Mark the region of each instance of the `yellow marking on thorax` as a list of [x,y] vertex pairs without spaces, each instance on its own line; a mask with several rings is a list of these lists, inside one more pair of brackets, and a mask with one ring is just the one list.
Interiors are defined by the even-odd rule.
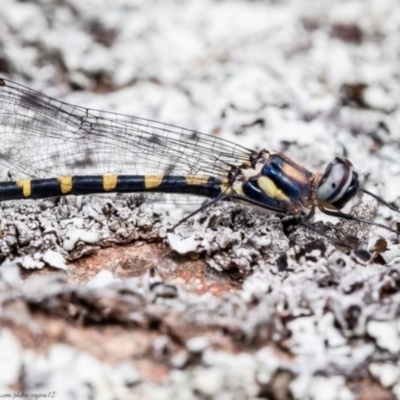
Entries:
[[154,188],[159,186],[162,182],[163,178],[163,175],[146,175],[144,178],[145,184],[145,188],[148,189]]
[[24,197],[28,197],[31,196],[31,180],[21,180],[16,182],[16,185],[22,188],[22,192]]
[[287,162],[282,163],[282,169],[286,176],[287,176],[291,179],[299,183],[304,184],[308,183],[308,180],[303,170],[298,169],[291,165]]
[[72,180],[72,176],[68,176],[64,177],[58,177],[57,179],[60,184],[60,188],[62,193],[65,194],[69,193],[72,190],[73,186]]
[[113,175],[109,174],[111,175],[103,175],[103,189],[106,191],[110,191],[115,189],[117,185],[118,175]]
[[278,200],[290,202],[290,200],[275,184],[270,178],[263,176],[259,178],[258,178],[257,182],[260,188],[267,196]]
[[185,180],[188,185],[192,185],[201,186],[206,185],[208,182],[209,178],[205,176],[189,176],[185,177]]

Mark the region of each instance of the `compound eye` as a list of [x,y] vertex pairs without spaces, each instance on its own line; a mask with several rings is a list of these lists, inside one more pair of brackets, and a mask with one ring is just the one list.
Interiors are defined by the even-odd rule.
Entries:
[[354,172],[352,164],[346,158],[337,158],[330,164],[329,164],[322,178],[317,194],[318,199],[327,207],[338,209],[342,208],[356,193],[358,189],[358,178],[356,173]]

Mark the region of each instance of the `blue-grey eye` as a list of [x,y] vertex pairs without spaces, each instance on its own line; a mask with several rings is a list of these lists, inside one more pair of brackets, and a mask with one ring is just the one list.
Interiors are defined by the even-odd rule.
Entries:
[[324,207],[337,209],[341,209],[351,198],[355,196],[358,190],[358,176],[353,167],[350,161],[345,158],[337,157],[333,162],[329,164],[321,179],[317,193],[317,197]]

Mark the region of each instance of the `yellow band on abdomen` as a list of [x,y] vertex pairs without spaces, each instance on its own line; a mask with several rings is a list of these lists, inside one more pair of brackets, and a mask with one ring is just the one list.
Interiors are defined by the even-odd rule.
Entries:
[[208,183],[209,178],[205,176],[187,176],[186,175],[185,180],[188,185],[193,185],[200,186],[204,185]]
[[[221,194],[228,194],[233,192],[233,189],[231,184],[230,184],[228,179],[224,178],[223,178],[221,182]],[[241,193],[242,195],[244,194],[242,193]]]
[[110,191],[115,189],[117,185],[118,177],[117,175],[103,175],[103,189],[106,191]]
[[144,180],[145,182],[145,188],[148,189],[154,188],[159,186],[162,182],[163,178],[163,175],[146,175]]
[[63,194],[65,194],[69,193],[72,189],[73,187],[72,178],[71,176],[67,176],[65,177],[61,177],[57,178],[57,179],[60,184],[60,189]]
[[24,197],[28,197],[31,196],[31,180],[21,180],[16,182],[16,185],[20,186],[22,188],[22,192]]

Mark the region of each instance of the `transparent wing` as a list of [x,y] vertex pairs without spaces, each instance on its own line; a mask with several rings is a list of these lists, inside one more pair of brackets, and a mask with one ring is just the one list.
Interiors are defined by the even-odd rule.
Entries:
[[0,164],[33,178],[43,178],[70,175],[83,175],[112,173],[117,174],[150,174],[201,175],[225,177],[231,166],[248,161],[251,151],[217,137],[149,120],[76,106],[58,101],[11,81],[0,79]]

